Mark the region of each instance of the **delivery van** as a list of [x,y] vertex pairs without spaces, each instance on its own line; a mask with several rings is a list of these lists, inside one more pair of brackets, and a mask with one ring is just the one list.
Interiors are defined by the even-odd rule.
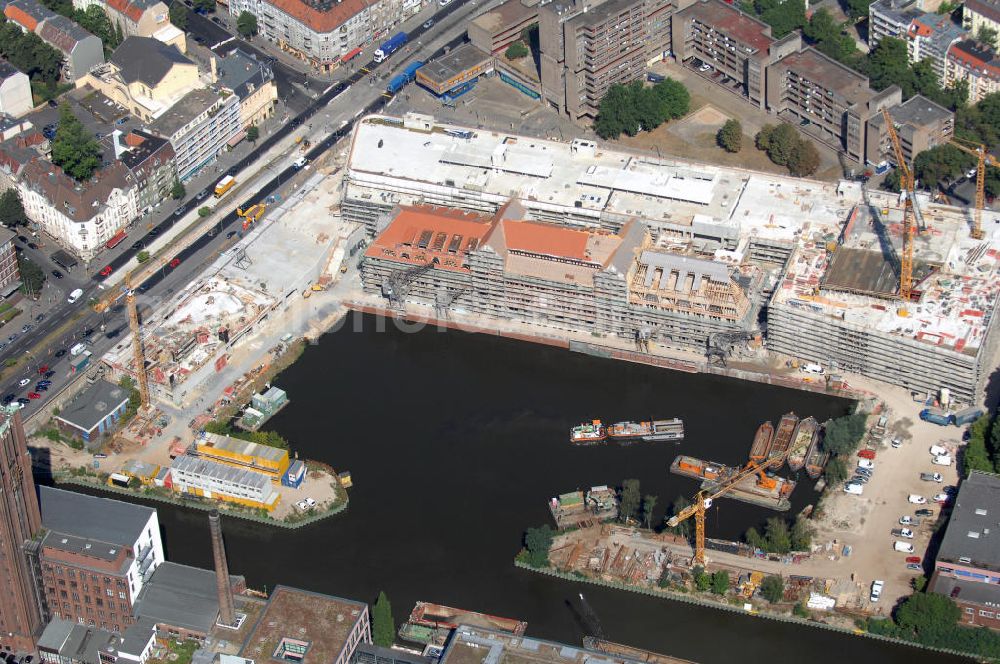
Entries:
[[67,301],[71,304],[75,303],[83,294],[83,290],[78,288],[72,291],[69,296]]
[[82,343],[75,344],[70,350],[70,355],[76,356],[82,353],[86,350],[86,345]]

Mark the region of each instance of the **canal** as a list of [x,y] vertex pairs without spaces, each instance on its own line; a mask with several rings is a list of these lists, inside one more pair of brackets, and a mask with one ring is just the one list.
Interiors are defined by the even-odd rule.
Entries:
[[[771,659],[812,662],[877,661],[885,663],[949,662],[949,657],[853,637],[553,579],[517,569],[511,564],[525,528],[551,522],[545,501],[558,493],[637,477],[644,494],[658,495],[659,515],[679,495],[693,494],[696,482],[668,474],[669,462],[680,452],[729,464],[744,462],[756,426],[789,410],[821,420],[844,413],[850,404],[830,397],[703,375],[691,375],[590,357],[526,343],[448,330],[401,331],[391,322],[359,315],[323,339],[275,381],[288,392],[292,403],[270,423],[303,457],[322,460],[353,474],[350,508],[341,515],[300,530],[271,529],[233,519],[224,520],[230,569],[258,588],[284,584],[372,602],[385,589],[400,621],[419,599],[526,620],[530,635],[578,644],[585,632],[574,610],[577,593],[585,592],[608,638],[708,664]],[[683,442],[571,449],[566,437],[570,425],[597,417],[605,420],[683,417],[687,434]],[[169,559],[210,568],[211,555],[205,514],[158,505]],[[730,500],[720,500],[707,516],[708,536],[734,538],[774,513]],[[793,514],[817,497],[805,481],[793,493]]]

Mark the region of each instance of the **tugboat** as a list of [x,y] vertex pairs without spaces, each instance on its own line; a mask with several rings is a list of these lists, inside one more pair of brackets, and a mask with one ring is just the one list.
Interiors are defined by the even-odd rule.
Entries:
[[607,436],[607,432],[600,419],[591,421],[593,422],[581,424],[572,428],[570,432],[570,439],[571,443],[581,445],[595,444],[606,440]]

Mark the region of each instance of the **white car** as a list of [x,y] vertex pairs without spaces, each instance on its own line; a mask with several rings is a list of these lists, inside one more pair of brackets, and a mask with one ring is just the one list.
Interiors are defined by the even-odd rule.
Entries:
[[706,63],[703,63],[698,69],[699,72],[706,72],[712,69],[712,66]]
[[296,507],[301,510],[304,511],[308,509],[308,506],[304,500],[295,503]]
[[912,517],[908,515],[905,515],[899,518],[899,524],[904,526],[911,525],[913,522]]
[[912,504],[927,504],[927,500],[924,496],[914,494],[910,494],[908,497],[908,502]]
[[19,381],[18,386],[23,387],[29,384],[30,380],[28,378],[24,378]]
[[932,463],[936,465],[946,466],[950,466],[952,463],[952,457],[949,455],[940,455],[936,456],[932,459]]
[[844,492],[855,495],[863,495],[864,489],[863,485],[855,482],[847,483],[844,487]]
[[308,497],[303,500],[309,506],[307,507],[312,508],[316,507],[317,503],[314,499]]
[[891,442],[891,446],[894,448],[900,448],[902,445],[902,440],[898,438],[893,438]]
[[913,531],[909,528],[902,528],[899,532],[899,536],[909,539],[913,539],[914,535]]
[[934,445],[930,447],[929,451],[932,456],[939,456],[949,454],[948,449],[940,445]]
[[859,459],[857,463],[857,467],[862,469],[873,470],[875,466],[874,462],[869,459]]
[[893,547],[895,551],[910,554],[914,553],[914,549],[913,545],[907,542],[899,541],[898,540],[894,542]]
[[870,601],[874,603],[879,601],[880,597],[882,591],[885,583],[881,580],[875,580],[872,584],[870,594]]
[[951,496],[946,493],[938,493],[933,497],[933,501],[937,503],[946,503],[951,500]]

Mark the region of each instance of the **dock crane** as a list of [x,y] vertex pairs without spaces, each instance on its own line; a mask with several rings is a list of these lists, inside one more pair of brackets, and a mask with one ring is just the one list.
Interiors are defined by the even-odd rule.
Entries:
[[752,461],[725,481],[719,488],[713,491],[700,490],[695,496],[693,503],[683,509],[667,521],[668,526],[673,527],[693,516],[695,520],[695,562],[701,566],[705,566],[705,513],[715,499],[723,496],[735,487],[739,481],[758,473],[763,481],[765,471],[772,467],[780,467],[787,457],[787,450],[784,454],[758,462]]
[[986,151],[986,146],[952,136],[950,143],[959,149],[977,158],[978,162],[976,174],[977,180],[976,197],[973,226],[970,232],[971,237],[978,240],[984,237],[982,226],[982,212],[985,207],[985,172],[987,164],[994,167],[1000,168],[1000,161]]
[[[900,185],[904,198],[903,247],[900,258],[900,279],[899,295],[905,304],[910,301],[912,292],[915,221],[918,217],[914,188],[914,177],[911,169],[907,166],[893,120],[887,109],[883,107],[881,110],[893,149],[897,165],[901,172]],[[905,316],[907,313],[905,308],[900,310],[900,315]]]
[[132,334],[133,357],[134,359],[139,390],[141,399],[140,410],[145,409],[149,404],[149,397],[148,382],[145,367],[145,359],[141,336],[141,330],[138,315],[136,300],[136,290],[131,286],[131,272],[126,275],[123,290],[125,295],[128,312],[130,330]]

